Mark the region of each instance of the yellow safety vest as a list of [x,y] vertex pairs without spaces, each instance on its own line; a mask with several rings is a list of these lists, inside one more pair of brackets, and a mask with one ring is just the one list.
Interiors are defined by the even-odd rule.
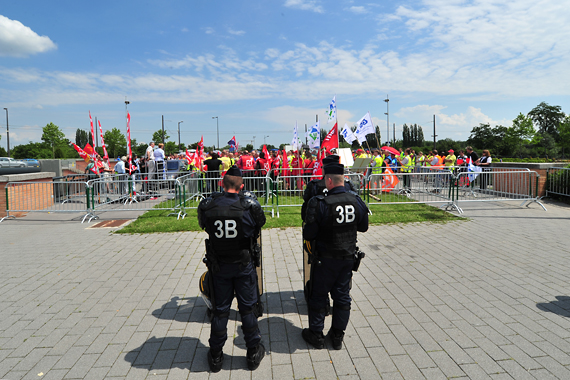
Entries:
[[375,166],[373,167],[372,168],[372,174],[381,174],[382,172],[382,166],[383,160],[382,156],[378,155],[379,156],[375,156],[373,160],[375,162]]

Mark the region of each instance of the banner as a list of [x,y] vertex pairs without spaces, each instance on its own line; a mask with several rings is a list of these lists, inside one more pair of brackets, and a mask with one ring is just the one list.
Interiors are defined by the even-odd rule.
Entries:
[[91,127],[92,145],[94,147],[96,146],[96,142],[95,140],[96,138],[94,132],[94,126],[93,121],[89,110],[90,127]]
[[99,119],[98,122],[100,132],[102,148],[104,153],[104,157],[102,158],[108,159],[108,153],[107,153],[104,139],[103,134],[103,132],[100,121]]
[[327,123],[332,122],[330,121],[336,120],[336,111],[337,113],[336,106],[336,95],[335,95],[332,100],[326,113],[328,117]]
[[329,153],[331,149],[336,149],[339,147],[338,136],[337,129],[338,131],[338,125],[336,122],[333,127],[328,133],[323,141],[322,146],[321,144],[321,149],[326,149],[326,152]]
[[357,139],[356,137],[346,123],[345,125],[340,134],[341,134],[348,143],[350,144],[354,143],[352,142]]
[[315,125],[311,126],[307,134],[308,140],[308,144],[309,148],[313,149],[316,148],[320,148],[320,123],[318,120]]

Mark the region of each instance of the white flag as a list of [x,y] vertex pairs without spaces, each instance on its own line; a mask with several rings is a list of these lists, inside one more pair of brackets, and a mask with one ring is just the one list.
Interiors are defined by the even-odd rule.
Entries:
[[350,129],[346,123],[344,127],[341,131],[341,134],[348,143],[352,144],[353,141],[357,139],[353,132]]
[[336,120],[336,95],[335,95],[332,100],[329,106],[329,108],[326,112],[328,119],[327,123],[332,122],[330,121]]
[[302,147],[302,141],[301,143],[298,133],[298,131],[297,122],[294,128],[294,135],[291,144],[293,150],[300,150]]
[[318,122],[309,129],[308,134],[308,142],[309,148],[313,149],[314,148],[320,148],[320,121],[316,121]]
[[469,175],[468,173],[469,181],[472,182],[473,182],[482,171],[482,168],[478,166],[473,165],[472,160],[473,159],[469,158],[468,169]]
[[375,131],[371,118],[369,111],[368,113],[357,122],[357,128],[355,132],[355,134],[357,138],[360,143],[366,141],[366,135],[375,133]]

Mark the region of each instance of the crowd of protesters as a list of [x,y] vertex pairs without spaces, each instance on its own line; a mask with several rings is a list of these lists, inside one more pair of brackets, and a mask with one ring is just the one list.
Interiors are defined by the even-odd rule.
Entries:
[[[145,190],[152,190],[146,186],[148,181],[166,179],[168,161],[179,161],[178,172],[202,172],[207,181],[206,193],[220,190],[218,181],[231,166],[236,165],[242,172],[247,187],[251,189],[263,189],[265,185],[260,177],[269,177],[274,180],[279,176],[284,177],[284,185],[286,189],[301,190],[312,177],[316,165],[318,165],[317,152],[306,149],[300,151],[272,149],[266,153],[258,150],[231,152],[227,149],[208,152],[199,161],[201,165],[189,161],[185,153],[165,155],[163,143],[156,145],[151,142],[143,156],[138,157],[135,153],[130,161],[126,156],[117,158],[113,168],[109,160],[97,155],[96,160],[91,160],[86,170],[91,179],[99,177],[104,179],[105,184],[104,189],[108,192],[112,178],[123,180],[131,177],[133,181],[145,183]],[[484,150],[480,158],[469,145],[465,150],[460,150],[456,155],[453,149],[443,152],[431,150],[426,153],[409,148],[403,149],[358,149],[352,152],[353,159],[362,158],[367,168],[366,176],[385,173],[387,168],[393,173],[417,173],[427,170],[465,170],[469,162],[482,167],[483,172],[490,170],[492,159],[488,150]],[[404,187],[410,186],[410,175],[402,177]],[[121,193],[127,191],[125,185],[120,188]],[[482,188],[486,187],[483,178],[480,182]],[[372,180],[379,180],[379,176],[373,176]],[[282,162],[286,159],[287,163]]]

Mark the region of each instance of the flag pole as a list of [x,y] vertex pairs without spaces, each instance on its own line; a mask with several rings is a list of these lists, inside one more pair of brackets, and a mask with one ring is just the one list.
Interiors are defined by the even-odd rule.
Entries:
[[338,149],[340,149],[339,129],[338,122],[338,108],[336,100],[336,93],[334,98],[335,100],[335,123],[337,126],[336,136],[337,138],[337,152],[338,154]]

